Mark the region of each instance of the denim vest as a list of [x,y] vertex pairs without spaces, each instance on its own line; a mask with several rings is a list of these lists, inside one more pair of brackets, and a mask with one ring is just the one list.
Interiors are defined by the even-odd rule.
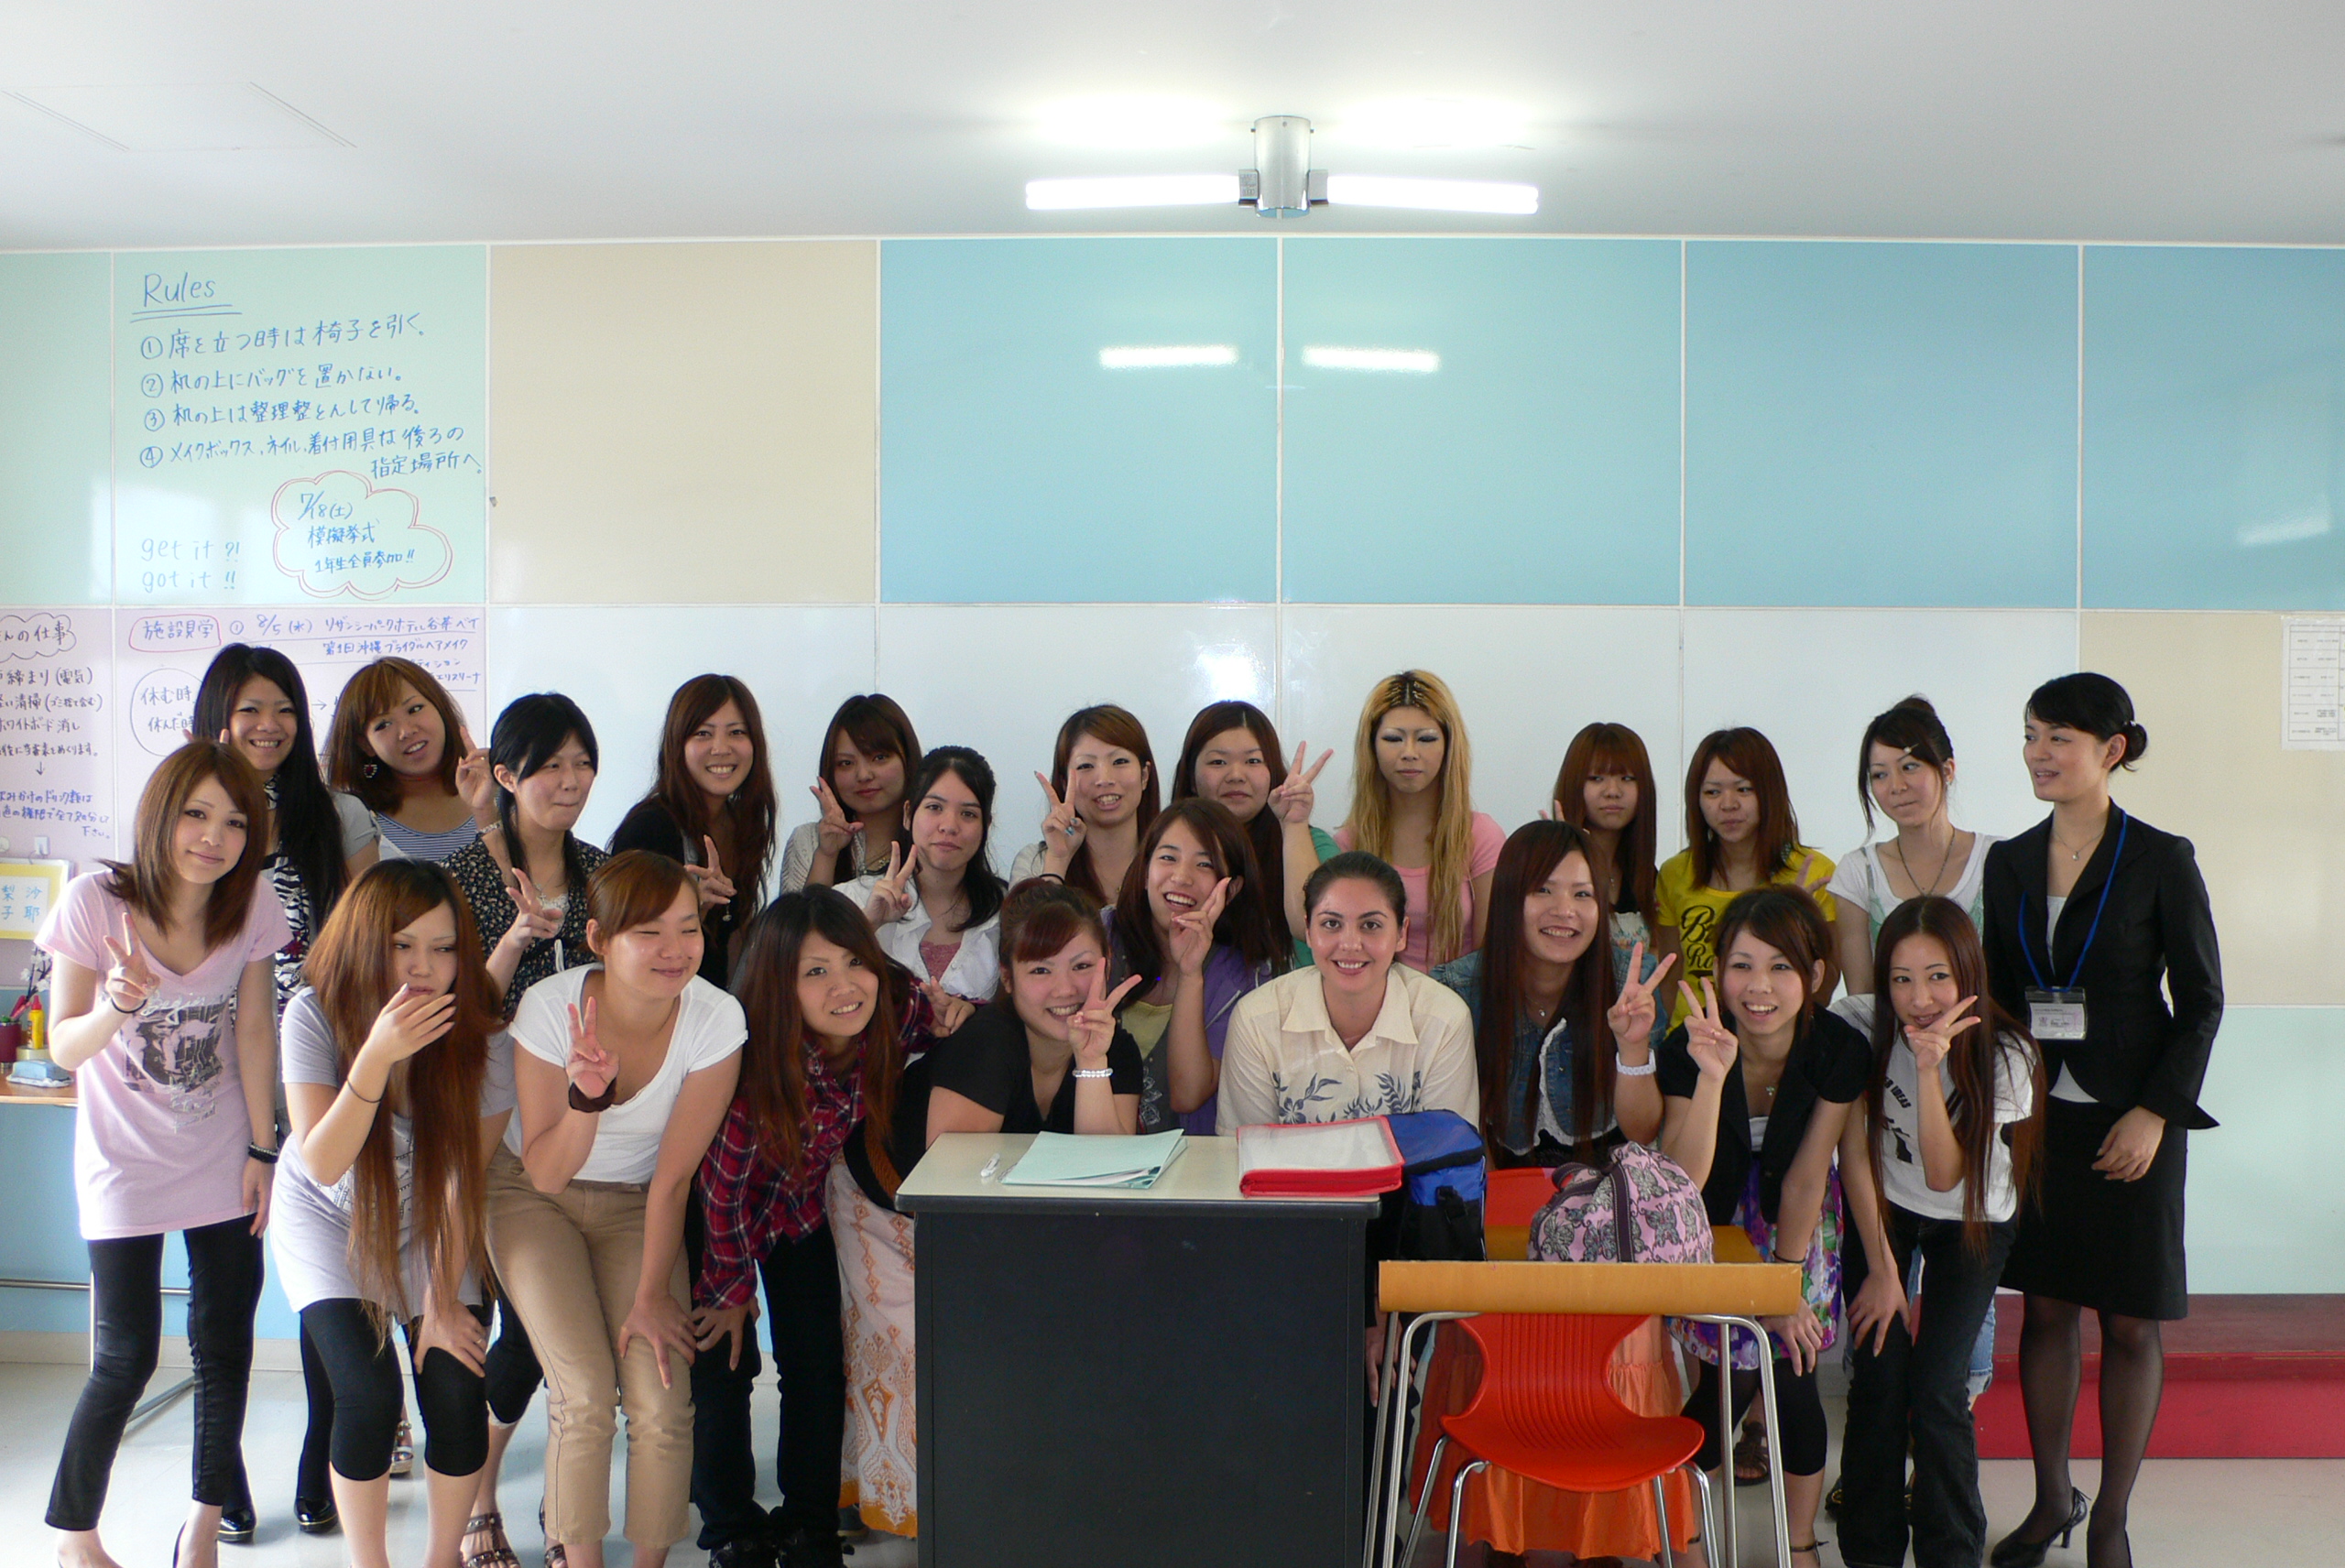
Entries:
[[[1517,1018],[1507,1071],[1503,1114],[1497,1130],[1500,1142],[1512,1153],[1528,1153],[1536,1144],[1541,1126],[1541,1107],[1568,1144],[1574,1119],[1573,1046],[1566,1020],[1559,1016],[1552,1029],[1543,1030],[1526,1015]],[[1434,969],[1433,975],[1459,995],[1473,1016],[1478,1036],[1483,1004],[1482,953],[1478,951]],[[1535,1076],[1541,1093],[1535,1104],[1529,1094]]]

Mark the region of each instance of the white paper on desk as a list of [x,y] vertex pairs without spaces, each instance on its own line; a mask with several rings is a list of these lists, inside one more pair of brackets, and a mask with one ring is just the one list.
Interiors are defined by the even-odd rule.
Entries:
[[1237,1149],[1240,1176],[1262,1171],[1337,1171],[1386,1170],[1394,1164],[1393,1144],[1381,1118],[1367,1118],[1329,1124],[1251,1125],[1239,1129]]
[[1183,1133],[1177,1129],[1148,1136],[1068,1135],[1047,1132],[1037,1134],[1026,1153],[1002,1179],[1002,1184],[1061,1187],[1147,1189],[1181,1155]]

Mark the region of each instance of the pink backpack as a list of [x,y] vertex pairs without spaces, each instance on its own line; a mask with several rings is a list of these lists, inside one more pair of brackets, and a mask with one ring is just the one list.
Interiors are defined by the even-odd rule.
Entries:
[[1607,1168],[1571,1164],[1553,1171],[1557,1192],[1536,1213],[1531,1229],[1528,1256],[1532,1261],[1707,1263],[1714,1261],[1712,1233],[1701,1193],[1680,1166],[1655,1149],[1626,1142],[1611,1151]]

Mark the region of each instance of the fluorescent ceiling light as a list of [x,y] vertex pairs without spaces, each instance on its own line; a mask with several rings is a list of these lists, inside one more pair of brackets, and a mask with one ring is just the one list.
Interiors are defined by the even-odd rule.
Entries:
[[1538,188],[1527,183],[1360,175],[1330,174],[1326,184],[1330,204],[1527,215],[1538,212]]
[[1345,115],[1334,133],[1362,146],[1395,149],[1520,147],[1527,141],[1526,116],[1510,106],[1494,103],[1453,99],[1422,98],[1384,100],[1360,105]]
[[1238,201],[1238,179],[1235,173],[1051,179],[1030,180],[1026,187],[1026,204],[1030,210],[1049,211],[1183,205],[1233,205]]
[[1227,365],[1238,363],[1238,347],[1227,344],[1179,344],[1103,347],[1098,354],[1101,366],[1108,369]]
[[1046,139],[1063,145],[1129,150],[1164,149],[1208,145],[1233,133],[1232,117],[1218,105],[1195,99],[1148,94],[1107,94],[1072,99],[1046,106],[1039,116],[1040,130]]
[[1425,374],[1439,370],[1440,357],[1436,351],[1311,345],[1303,350],[1303,364],[1317,368]]

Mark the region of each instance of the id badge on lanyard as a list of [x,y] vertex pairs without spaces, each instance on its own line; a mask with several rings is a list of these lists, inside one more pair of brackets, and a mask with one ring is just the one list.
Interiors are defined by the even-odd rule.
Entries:
[[2082,989],[2051,990],[2031,987],[2023,993],[2028,1007],[2030,1033],[2038,1040],[2081,1041],[2086,1036],[2087,1020],[2086,994]]
[[[2038,1040],[2078,1041],[2086,1038],[2087,1021],[2086,992],[2076,985],[2097,935],[2122,855],[2131,820],[2119,811],[2119,836],[2090,926],[2065,985],[2059,985],[2038,968],[2029,941],[2023,897],[2017,935],[2021,953],[2036,985],[2024,990],[2032,1032]],[[2047,931],[2045,959],[2051,960],[2051,933]]]

